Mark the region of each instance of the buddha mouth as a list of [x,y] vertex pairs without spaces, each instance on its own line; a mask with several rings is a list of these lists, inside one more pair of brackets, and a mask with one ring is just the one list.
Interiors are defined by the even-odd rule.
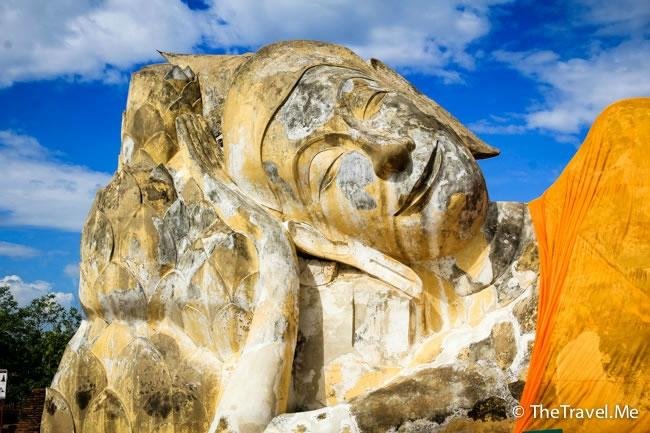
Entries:
[[399,208],[393,215],[398,216],[411,213],[414,210],[422,203],[437,180],[442,161],[442,152],[439,151],[439,142],[436,140],[433,150],[427,162],[419,179],[415,183],[410,191],[400,199],[401,204]]

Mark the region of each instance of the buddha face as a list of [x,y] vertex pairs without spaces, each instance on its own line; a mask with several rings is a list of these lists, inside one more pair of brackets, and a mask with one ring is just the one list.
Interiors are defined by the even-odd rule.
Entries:
[[338,66],[318,66],[307,70],[269,124],[262,146],[262,160],[267,176],[287,218],[309,223],[333,239],[343,236],[352,237],[389,255],[410,262],[431,260],[454,253],[479,231],[486,214],[487,196],[484,180],[479,168],[471,154],[454,134],[434,117],[420,110],[413,95],[396,89],[391,80],[369,70],[362,71]]

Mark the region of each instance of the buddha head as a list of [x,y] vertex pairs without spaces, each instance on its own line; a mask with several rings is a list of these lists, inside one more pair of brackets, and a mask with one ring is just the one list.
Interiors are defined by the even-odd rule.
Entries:
[[293,41],[266,46],[239,68],[225,101],[222,122],[225,169],[236,184],[249,196],[284,220],[308,224],[331,240],[352,238],[407,263],[427,261],[453,254],[478,233],[486,217],[488,200],[485,181],[475,159],[496,155],[498,151],[484,144],[437,104],[416,91],[405,79],[377,60],[366,62],[344,47],[317,42]]

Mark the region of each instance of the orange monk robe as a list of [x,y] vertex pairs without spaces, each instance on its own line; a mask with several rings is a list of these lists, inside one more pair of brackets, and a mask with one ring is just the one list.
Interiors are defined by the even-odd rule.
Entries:
[[[561,428],[566,433],[607,433],[650,432],[649,344],[650,336],[650,98],[624,100],[611,105],[595,121],[585,141],[559,178],[544,194],[529,205],[539,245],[541,273],[537,333],[527,380],[521,400],[526,415],[516,423],[515,431]],[[563,405],[584,409],[608,407],[608,416],[616,416],[615,405],[638,409],[638,419],[577,419],[575,411],[572,419],[534,419],[531,404],[541,404],[546,408],[559,408]]]

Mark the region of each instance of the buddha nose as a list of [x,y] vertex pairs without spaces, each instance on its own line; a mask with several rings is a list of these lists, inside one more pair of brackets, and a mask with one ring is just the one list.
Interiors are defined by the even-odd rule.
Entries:
[[383,142],[384,143],[369,142],[363,143],[362,147],[365,152],[370,158],[372,162],[375,174],[384,180],[392,174],[400,172],[407,168],[410,158],[410,154],[415,148],[415,144],[410,138],[402,140]]

